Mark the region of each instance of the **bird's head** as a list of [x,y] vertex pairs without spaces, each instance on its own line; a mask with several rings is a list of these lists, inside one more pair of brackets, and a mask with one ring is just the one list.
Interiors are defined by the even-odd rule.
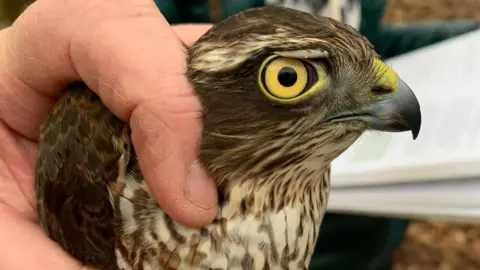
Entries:
[[265,7],[248,10],[231,17],[211,29],[188,49],[188,66],[187,75],[203,105],[204,134],[201,149],[201,159],[211,174],[221,181],[225,178],[255,177],[297,164],[324,167],[345,150],[366,130],[393,131],[411,131],[414,138],[418,135],[421,123],[420,107],[415,95],[390,67],[381,61],[368,40],[351,27],[331,19],[284,8]]

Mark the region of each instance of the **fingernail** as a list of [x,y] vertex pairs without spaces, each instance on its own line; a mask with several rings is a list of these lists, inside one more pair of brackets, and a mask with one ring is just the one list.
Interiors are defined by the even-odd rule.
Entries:
[[190,202],[195,205],[206,210],[217,206],[218,200],[217,188],[213,179],[208,176],[202,166],[198,162],[194,162],[190,169],[187,179],[187,197]]

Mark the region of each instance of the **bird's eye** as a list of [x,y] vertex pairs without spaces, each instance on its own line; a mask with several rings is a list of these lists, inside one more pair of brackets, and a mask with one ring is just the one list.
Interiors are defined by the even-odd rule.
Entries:
[[269,98],[281,102],[294,102],[307,93],[318,80],[318,75],[314,67],[308,62],[293,58],[289,58],[273,56],[266,59],[259,71],[259,84],[262,91]]

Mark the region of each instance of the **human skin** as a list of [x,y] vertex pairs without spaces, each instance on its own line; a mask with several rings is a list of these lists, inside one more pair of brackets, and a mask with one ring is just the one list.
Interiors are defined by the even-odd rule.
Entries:
[[217,211],[217,194],[214,182],[196,163],[198,145],[202,129],[200,104],[184,75],[185,69],[185,53],[180,40],[190,45],[208,29],[211,25],[186,25],[171,27],[151,0],[38,0],[19,17],[12,26],[0,31],[0,253],[0,269],[30,270],[35,269],[82,269],[80,263],[69,256],[55,243],[46,236],[38,223],[34,186],[34,170],[39,130],[43,118],[68,84],[75,81],[83,81],[100,96],[107,107],[116,115],[131,126],[133,144],[139,156],[140,167],[153,194],[163,209],[175,220],[188,226],[199,227],[212,221]]

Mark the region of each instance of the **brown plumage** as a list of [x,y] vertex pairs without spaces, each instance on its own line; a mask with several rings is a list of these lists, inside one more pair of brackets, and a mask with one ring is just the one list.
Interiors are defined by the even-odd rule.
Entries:
[[187,228],[169,218],[152,197],[138,168],[135,152],[130,141],[128,125],[120,121],[110,113],[95,94],[82,84],[73,85],[56,104],[41,129],[36,184],[40,220],[48,235],[70,253],[85,264],[103,269],[307,269],[316,241],[327,202],[330,176],[330,162],[350,146],[365,130],[398,131],[411,130],[415,138],[419,132],[421,118],[418,102],[410,90],[391,69],[380,61],[368,41],[352,28],[330,19],[311,15],[290,9],[267,7],[247,10],[216,25],[187,50],[187,77],[197,93],[203,105],[204,132],[200,151],[200,161],[218,182],[221,208],[215,221],[202,229]]

